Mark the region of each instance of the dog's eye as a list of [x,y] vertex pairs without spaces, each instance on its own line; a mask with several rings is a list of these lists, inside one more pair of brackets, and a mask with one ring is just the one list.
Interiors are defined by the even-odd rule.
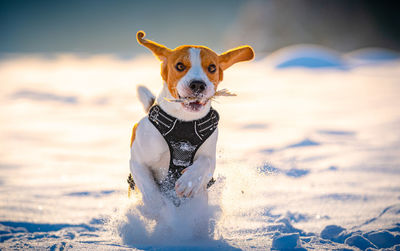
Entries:
[[184,63],[178,62],[175,67],[177,70],[181,72],[185,70],[186,68],[187,67],[183,64]]
[[208,67],[208,71],[211,73],[214,73],[216,70],[216,66],[214,64],[210,64]]

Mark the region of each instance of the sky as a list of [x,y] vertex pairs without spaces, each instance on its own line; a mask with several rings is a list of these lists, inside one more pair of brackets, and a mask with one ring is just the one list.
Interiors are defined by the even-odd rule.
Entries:
[[146,1],[124,0],[108,1],[104,0],[68,1],[60,1],[40,0],[36,1],[16,0],[0,0],[0,54],[9,53],[67,53],[94,54],[115,54],[128,57],[144,51],[136,42],[135,33],[142,29],[148,34],[148,38],[174,48],[183,44],[196,44],[205,45],[219,52],[244,44],[250,44],[258,52],[270,53],[285,46],[302,43],[312,43],[322,45],[345,52],[365,47],[382,47],[396,50],[400,50],[400,20],[397,16],[395,3],[390,1],[334,0],[319,1],[311,0],[292,1],[288,0],[227,0],[181,1],[177,0],[165,1],[150,0]]
[[165,43],[171,47],[176,47],[182,43],[205,44],[211,47],[222,48],[220,33],[227,29],[238,14],[239,8],[244,1],[238,0],[203,1],[199,2],[189,1],[106,1],[102,0],[96,1],[24,1],[18,0],[16,1],[1,1],[0,13],[1,17],[0,29],[4,36],[0,43],[0,52],[70,52],[130,54],[138,49],[135,36],[136,32],[141,29],[148,33],[148,38]]

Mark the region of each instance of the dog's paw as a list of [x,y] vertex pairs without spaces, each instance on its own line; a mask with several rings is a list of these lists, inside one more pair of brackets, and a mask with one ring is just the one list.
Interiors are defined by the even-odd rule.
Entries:
[[193,196],[203,189],[205,189],[204,179],[204,175],[203,175],[194,169],[189,167],[189,168],[185,169],[185,171],[182,176],[178,179],[175,185],[175,189],[176,193],[179,197],[191,197]]

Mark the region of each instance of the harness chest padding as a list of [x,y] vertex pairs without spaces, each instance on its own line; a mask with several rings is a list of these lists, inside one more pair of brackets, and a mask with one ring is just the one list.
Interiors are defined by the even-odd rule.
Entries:
[[[161,191],[166,193],[174,189],[175,183],[182,174],[182,171],[189,166],[193,164],[193,160],[197,151],[200,147],[212,134],[217,129],[219,118],[219,114],[212,107],[206,116],[198,120],[190,121],[182,121],[168,114],[162,110],[160,106],[156,105],[150,109],[148,117],[149,121],[154,125],[161,134],[168,145],[170,153],[170,160],[168,174],[165,180],[159,183]],[[211,179],[208,185],[208,188],[215,180]]]

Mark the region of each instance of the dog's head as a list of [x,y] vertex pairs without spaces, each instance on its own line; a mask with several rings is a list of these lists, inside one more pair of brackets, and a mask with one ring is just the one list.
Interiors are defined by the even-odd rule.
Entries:
[[182,98],[191,98],[192,102],[179,104],[187,111],[195,113],[203,110],[210,97],[214,95],[218,85],[223,78],[223,71],[237,62],[251,60],[254,56],[254,52],[250,46],[242,46],[228,51],[219,55],[208,48],[203,46],[183,45],[174,49],[170,49],[164,46],[150,40],[144,39],[145,33],[139,30],[137,37],[138,42],[152,51],[154,55],[162,61],[161,70],[161,75],[167,86],[171,96],[177,99]]

